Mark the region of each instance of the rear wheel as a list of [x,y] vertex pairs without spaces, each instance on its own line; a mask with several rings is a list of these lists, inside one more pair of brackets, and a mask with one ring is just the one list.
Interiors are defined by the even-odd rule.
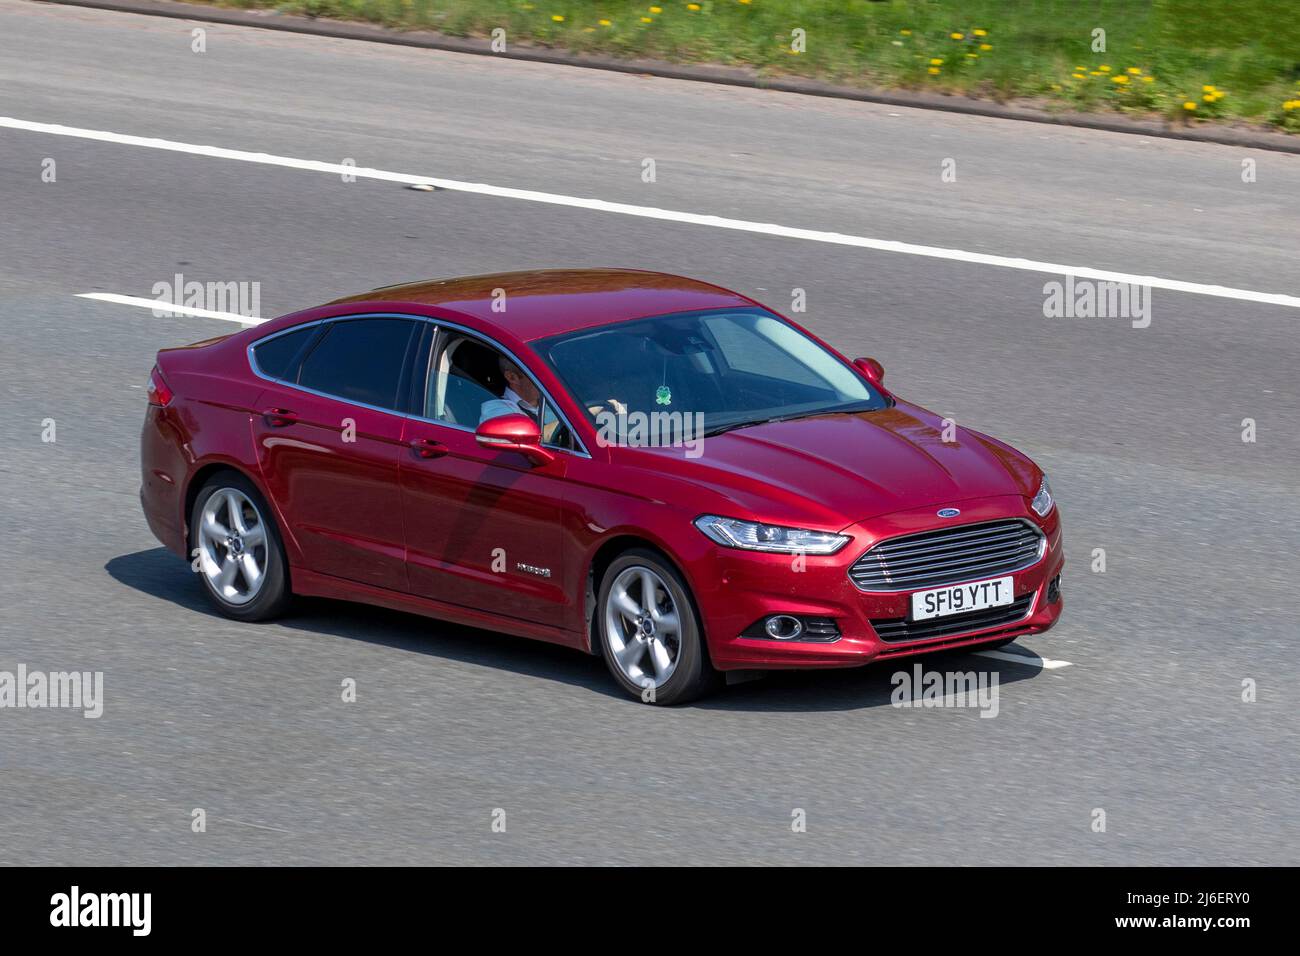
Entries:
[[286,608],[291,598],[287,575],[287,565],[280,536],[269,507],[256,487],[246,477],[234,472],[225,472],[211,478],[198,492],[191,515],[191,554],[195,560],[194,567],[203,583],[204,589],[220,613],[237,620],[258,621],[273,618]]
[[603,658],[623,690],[647,703],[670,704],[687,702],[710,689],[716,682],[716,675],[707,658],[701,630],[685,581],[662,557],[648,550],[636,549],[624,553],[612,563],[604,575],[599,598],[599,627]]

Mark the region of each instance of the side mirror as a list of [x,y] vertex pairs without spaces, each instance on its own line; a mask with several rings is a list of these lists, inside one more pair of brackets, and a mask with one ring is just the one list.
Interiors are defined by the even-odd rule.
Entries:
[[883,388],[884,369],[882,363],[873,358],[863,357],[855,359],[853,364],[875,385]]
[[509,414],[488,419],[479,425],[475,433],[477,443],[482,447],[499,451],[513,451],[522,454],[534,465],[546,464],[554,459],[554,454],[541,447],[541,434],[537,422],[524,414]]

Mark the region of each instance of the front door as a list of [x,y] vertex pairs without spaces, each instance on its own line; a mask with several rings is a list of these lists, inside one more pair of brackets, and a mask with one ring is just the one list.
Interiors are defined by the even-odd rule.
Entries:
[[[511,409],[530,413],[529,406],[509,409],[514,393],[506,380],[520,372],[517,365],[502,371],[503,354],[479,338],[444,331],[431,355],[427,383],[415,414],[407,422],[403,437],[409,448],[401,463],[409,582],[413,594],[538,623],[563,626],[573,592],[581,590],[565,578],[562,558],[566,452],[558,452],[551,463],[534,467],[522,454],[481,448],[473,433],[482,415]],[[538,401],[531,412],[545,417]]]

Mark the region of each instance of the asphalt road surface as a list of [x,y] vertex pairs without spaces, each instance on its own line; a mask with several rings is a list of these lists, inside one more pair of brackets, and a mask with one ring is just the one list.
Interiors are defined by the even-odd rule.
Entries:
[[[446,863],[1297,864],[1300,827],[1297,709],[1300,557],[1300,308],[1156,287],[1146,329],[1125,318],[1044,318],[1044,273],[450,189],[421,193],[395,183],[0,126],[0,441],[0,669],[103,671],[103,716],[71,710],[0,709],[0,862],[79,864]],[[901,395],[1018,445],[1050,471],[1067,529],[1066,614],[1054,631],[1007,648],[1025,663],[962,653],[924,659],[927,669],[987,671],[1001,680],[996,719],[969,708],[893,708],[891,667],[768,677],[680,709],[649,708],[622,698],[599,660],[554,647],[363,607],[315,600],[275,625],[241,626],[210,613],[191,573],[152,539],[138,506],[138,437],[155,350],[231,331],[234,325],[76,297],[93,291],[143,297],[179,272],[192,280],[258,282],[265,317],[395,281],[534,267],[602,265],[680,272],[739,289],[788,312],[795,288],[807,293],[806,323],[848,354],[878,356]],[[203,54],[192,51],[192,23],[0,0],[0,117],[377,169],[1271,293],[1300,295],[1300,157],[210,25]],[[357,680],[357,702],[341,701],[344,679]]]

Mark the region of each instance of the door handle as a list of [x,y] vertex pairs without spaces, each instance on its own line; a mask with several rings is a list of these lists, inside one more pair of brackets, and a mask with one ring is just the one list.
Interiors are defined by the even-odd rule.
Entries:
[[273,427],[282,427],[297,423],[299,419],[297,414],[291,410],[279,407],[267,409],[263,414],[264,419],[269,426]]
[[448,448],[442,443],[432,439],[414,439],[409,444],[414,454],[418,457],[424,459],[430,459],[440,457],[448,453]]

